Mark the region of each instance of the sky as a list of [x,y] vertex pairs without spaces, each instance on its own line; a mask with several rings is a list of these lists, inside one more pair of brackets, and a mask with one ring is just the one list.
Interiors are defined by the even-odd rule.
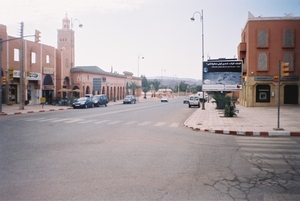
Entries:
[[[241,40],[241,33],[248,19],[248,12],[252,13],[255,17],[259,16],[266,17],[282,17],[291,13],[296,17],[300,17],[300,0],[88,0],[84,1],[80,0],[0,0],[0,24],[6,25],[8,34],[16,37],[20,37],[20,23],[24,21],[24,35],[34,35],[35,29],[41,31],[41,44],[57,47],[57,30],[62,28],[62,20],[67,14],[68,18],[73,20],[73,28],[75,32],[75,66],[97,66],[106,71],[115,71],[121,74],[125,71],[130,71],[136,76],[144,75],[148,77],[160,76],[165,77],[202,79],[202,55],[204,55],[204,60],[222,58],[237,58],[237,48]],[[200,14],[203,9],[203,22]],[[83,24],[83,28],[79,28],[79,23]],[[189,20],[194,16],[195,21]],[[27,40],[34,40],[33,36]],[[204,40],[202,45],[202,33]]]

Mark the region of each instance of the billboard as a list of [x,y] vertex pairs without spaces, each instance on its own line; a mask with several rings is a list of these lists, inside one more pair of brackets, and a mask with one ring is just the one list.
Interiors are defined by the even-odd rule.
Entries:
[[241,90],[242,88],[242,61],[240,60],[216,60],[214,61],[209,61],[203,62],[203,83],[202,87],[203,91],[234,91]]

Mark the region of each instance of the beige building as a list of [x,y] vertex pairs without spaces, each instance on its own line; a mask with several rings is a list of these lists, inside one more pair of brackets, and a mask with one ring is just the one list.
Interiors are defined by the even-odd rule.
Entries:
[[[238,59],[243,61],[243,89],[239,93],[239,104],[249,107],[260,106],[276,106],[278,103],[278,86],[280,89],[280,105],[289,104],[300,104],[300,83],[299,79],[300,75],[300,17],[294,17],[291,15],[287,15],[283,17],[255,17],[249,12],[248,20],[241,34],[241,41],[238,47]],[[279,77],[279,61],[288,62],[289,64],[289,76],[280,79],[280,87],[278,81]]]
[[[40,104],[41,98],[44,97],[48,104],[55,102],[59,99],[65,99],[66,95],[70,99],[88,94],[107,94],[110,100],[116,100],[123,99],[126,94],[134,94],[137,96],[141,95],[141,89],[139,88],[134,91],[129,89],[129,85],[133,83],[141,87],[141,78],[133,76],[131,72],[125,72],[121,74],[113,72],[107,72],[96,66],[75,66],[75,56],[74,52],[75,42],[73,23],[66,15],[62,22],[62,28],[57,31],[57,48],[29,40],[23,39],[23,46],[20,39],[7,35],[7,29],[5,25],[0,24],[0,36],[2,46],[1,57],[1,70],[2,77],[6,79],[6,83],[2,85],[2,103],[9,104],[19,104],[22,100],[27,103],[32,104]],[[23,93],[22,90],[20,78],[22,73],[20,71],[22,65],[23,71]],[[23,100],[20,96],[23,94]]]

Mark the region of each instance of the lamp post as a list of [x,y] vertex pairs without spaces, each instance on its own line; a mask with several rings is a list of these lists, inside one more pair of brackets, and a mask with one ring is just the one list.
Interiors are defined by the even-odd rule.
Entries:
[[71,34],[72,39],[71,40],[71,68],[75,67],[74,66],[74,59],[75,61],[74,57],[75,59],[74,52],[74,35],[73,26],[75,21],[78,21],[79,25],[79,28],[82,28],[83,26],[78,19],[71,19],[71,32],[72,36]]
[[[74,54],[74,35],[73,26],[75,21],[76,21],[80,24],[78,25],[80,29],[81,28],[83,27],[83,23],[82,25],[81,23],[78,19],[74,19],[74,21],[71,17],[71,61],[70,76],[71,81],[70,85],[72,90],[73,90],[73,80],[72,78],[71,71],[74,66],[75,55]],[[73,93],[71,94],[72,96],[73,99]]]
[[[192,18],[191,19],[193,22],[195,19],[194,17],[196,13],[200,14],[200,20],[202,23],[202,72],[203,74],[203,69],[204,53],[204,33],[203,18],[203,10],[201,10],[201,13],[197,11],[195,12],[194,13]],[[205,110],[204,92],[203,89],[202,90],[203,91],[202,95],[203,93],[202,109],[203,110]],[[203,88],[203,80],[202,78],[202,89]]]
[[[144,56],[141,55],[140,54],[138,54],[138,77],[139,77],[139,61],[140,61],[140,58],[142,59],[144,59]],[[140,57],[141,56],[141,57]]]

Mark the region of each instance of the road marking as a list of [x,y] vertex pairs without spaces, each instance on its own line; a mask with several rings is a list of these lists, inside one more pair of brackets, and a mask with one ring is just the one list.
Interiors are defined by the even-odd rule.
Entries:
[[26,119],[23,120],[27,121],[33,121],[44,120],[46,118],[30,118]]
[[98,121],[94,124],[99,124],[111,121],[109,120],[100,120],[102,121]]
[[125,125],[131,125],[135,123],[137,123],[137,121],[129,121],[129,122],[122,124]]
[[63,118],[59,119],[52,121],[50,122],[58,122],[67,121],[71,119],[69,118]]
[[77,122],[81,124],[86,123],[95,122],[97,120],[87,120],[83,121]]
[[121,122],[123,121],[113,121],[108,123],[106,123],[111,125],[116,124]]
[[38,122],[45,122],[49,121],[49,122],[59,119],[57,118],[52,118],[48,119],[38,120]]
[[179,125],[179,123],[173,123],[169,126],[172,127],[178,127]]
[[74,119],[69,121],[63,122],[66,123],[72,123],[80,121],[83,121],[85,119]]
[[137,125],[142,126],[143,126],[147,125],[151,123],[151,121],[146,121]]
[[167,123],[165,122],[159,122],[154,125],[155,126],[162,126]]

